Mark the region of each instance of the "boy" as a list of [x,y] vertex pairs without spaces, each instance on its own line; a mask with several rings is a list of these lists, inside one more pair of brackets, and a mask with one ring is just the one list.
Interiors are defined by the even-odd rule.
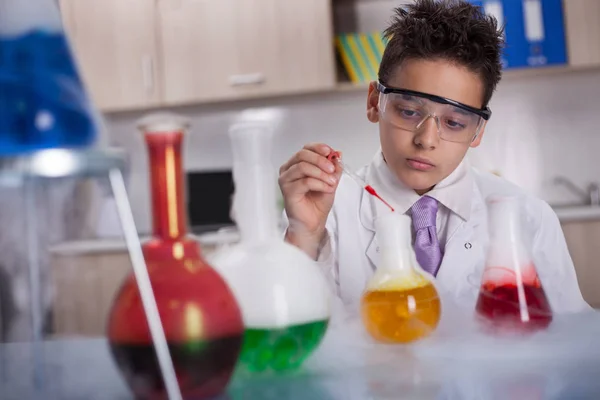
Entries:
[[[574,268],[556,215],[546,203],[530,196],[514,185],[496,176],[472,170],[464,160],[467,150],[480,144],[491,113],[488,105],[501,76],[502,31],[495,20],[464,0],[416,0],[414,4],[396,10],[395,18],[385,33],[389,41],[381,61],[378,81],[370,84],[367,100],[367,119],[379,125],[381,147],[372,162],[357,172],[387,200],[413,219],[413,236],[415,252],[420,265],[436,279],[438,289],[474,303],[489,241],[485,200],[491,194],[517,195],[524,214],[525,237],[532,238],[531,251],[546,293],[555,312],[574,312],[589,308],[580,293]],[[286,240],[304,251],[319,262],[338,296],[347,306],[356,307],[368,281],[378,264],[379,256],[374,221],[384,208],[326,158],[335,150],[324,144],[308,144],[281,167],[279,180],[290,225],[286,233]]]

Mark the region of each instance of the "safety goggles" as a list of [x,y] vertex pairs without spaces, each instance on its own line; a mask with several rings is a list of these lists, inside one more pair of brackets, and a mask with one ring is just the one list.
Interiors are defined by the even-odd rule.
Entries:
[[413,132],[419,131],[430,117],[436,122],[439,137],[447,141],[461,143],[470,143],[478,136],[484,124],[491,116],[491,111],[487,106],[483,109],[478,109],[447,98],[410,90],[386,87],[382,82],[377,82],[377,89],[379,93],[379,109],[382,119],[400,129]]

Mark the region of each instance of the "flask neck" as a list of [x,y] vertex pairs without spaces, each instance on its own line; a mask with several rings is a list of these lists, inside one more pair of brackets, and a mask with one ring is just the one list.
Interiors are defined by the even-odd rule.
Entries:
[[385,217],[381,217],[376,220],[376,227],[379,245],[379,250],[381,257],[380,265],[378,268],[408,273],[412,273],[417,264],[411,240],[411,221],[409,217],[395,213],[386,214]]
[[490,242],[490,248],[488,253],[487,266],[515,268],[524,266],[532,262],[530,254],[524,242],[519,204],[516,198],[512,197],[493,199],[488,202],[488,218]]
[[159,132],[145,132],[145,140],[147,145],[149,158],[153,227],[153,236],[166,240],[176,240],[185,236],[187,232],[186,225],[186,216],[184,206],[184,198],[181,147],[183,138],[183,131]]
[[243,163],[234,163],[235,196],[234,201],[235,220],[239,230],[242,241],[249,243],[260,243],[272,240],[278,237],[277,196],[277,190],[274,170],[268,165],[250,165]]
[[0,4],[0,35],[5,36],[19,36],[36,31],[53,34],[59,34],[63,32],[61,15],[58,6],[54,0],[30,0],[26,1],[18,0],[3,0]]
[[276,171],[271,161],[272,153],[272,145],[275,127],[275,116],[268,113],[264,119],[258,118],[264,116],[260,113],[256,114],[251,113],[232,126],[229,131],[233,155],[233,171],[235,187],[234,203],[233,208],[236,222],[243,242],[260,243],[278,238],[277,188]]

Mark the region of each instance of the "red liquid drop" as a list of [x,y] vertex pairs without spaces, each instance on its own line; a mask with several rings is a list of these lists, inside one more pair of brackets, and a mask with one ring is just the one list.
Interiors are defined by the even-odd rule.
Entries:
[[365,186],[365,190],[370,194],[378,199],[382,202],[393,212],[395,211],[393,207],[387,202],[382,198],[380,196],[370,185],[366,185],[368,186]]
[[508,285],[496,286],[489,284],[484,284],[481,289],[476,306],[476,312],[490,323],[490,327],[496,330],[512,329],[516,331],[525,332],[534,332],[548,327],[552,320],[552,311],[549,303],[542,286],[523,285],[524,298],[527,308],[528,319],[521,312],[519,295],[517,286],[512,284]]

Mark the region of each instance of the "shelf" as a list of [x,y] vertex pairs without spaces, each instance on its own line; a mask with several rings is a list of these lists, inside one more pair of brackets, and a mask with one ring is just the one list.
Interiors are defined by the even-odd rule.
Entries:
[[[572,66],[552,66],[535,68],[510,69],[503,72],[503,81],[508,81],[526,78],[546,76],[559,75],[573,73],[579,73],[596,71],[600,71],[600,65],[595,65],[593,66],[576,67]],[[341,93],[348,92],[356,92],[365,91],[369,88],[369,83],[354,83],[346,81],[347,82],[338,82],[334,90]]]
[[530,68],[510,69],[504,72],[503,73],[503,79],[509,80],[541,76],[547,76],[565,74],[578,73],[594,71],[600,71],[600,63],[599,65],[579,66],[564,65],[556,66],[551,66],[535,68]]
[[121,149],[99,149],[89,148],[87,149],[49,149],[37,151],[26,155],[0,158],[0,185],[6,185],[13,186],[21,184],[25,179],[40,178],[47,179],[51,178],[84,177],[108,175],[109,170],[118,169],[123,170],[127,154]]
[[[222,99],[201,101],[190,103],[178,103],[166,104],[160,107],[154,107],[134,109],[111,110],[105,113],[112,115],[145,112],[167,108],[177,108],[184,113],[195,113],[197,107],[202,107],[205,112],[218,112],[229,111],[233,108],[250,107],[262,107],[268,105],[286,105],[293,104],[304,99],[312,99],[319,97],[332,96],[336,98],[349,94],[367,93],[369,83],[354,83],[347,81],[341,81],[332,86],[315,89],[300,90],[290,93],[276,93],[268,95],[250,95],[234,99]],[[566,66],[508,70],[504,72],[503,81],[509,81],[527,78],[575,73],[579,73],[600,71],[600,65],[580,67]]]

